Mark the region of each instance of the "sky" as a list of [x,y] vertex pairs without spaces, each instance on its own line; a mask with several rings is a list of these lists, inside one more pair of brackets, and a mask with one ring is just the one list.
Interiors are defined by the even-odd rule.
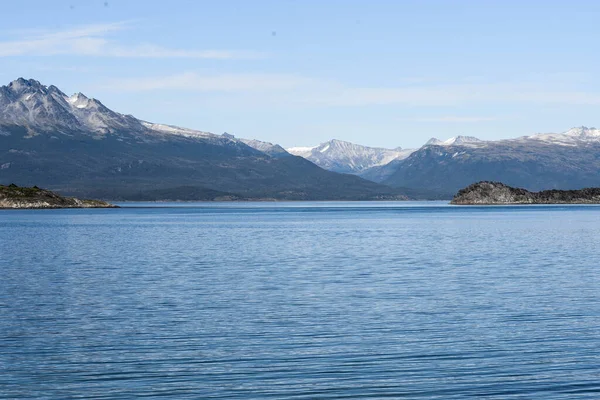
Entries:
[[18,77],[33,78],[46,85],[55,85],[68,94],[80,92],[100,100],[113,110],[145,120],[278,143],[285,147],[317,145],[333,138],[371,146],[408,148],[421,146],[431,137],[444,139],[461,134],[486,139],[502,139],[544,132],[561,132],[575,126],[600,126],[600,1],[425,0],[236,0],[145,1],[123,0],[2,0],[2,24],[0,28],[0,84],[7,84]]

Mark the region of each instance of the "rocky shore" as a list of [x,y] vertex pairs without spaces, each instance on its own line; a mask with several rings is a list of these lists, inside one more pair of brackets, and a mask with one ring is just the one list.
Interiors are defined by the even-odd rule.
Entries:
[[471,185],[459,191],[452,200],[450,204],[459,205],[486,205],[509,204],[600,204],[600,188],[588,188],[577,190],[548,190],[537,192],[531,192],[524,189],[511,187],[499,182],[482,181]]
[[48,190],[41,189],[37,187],[19,187],[12,184],[8,186],[0,185],[0,209],[45,209],[68,208],[117,208],[119,207],[100,200],[85,200],[69,197],[64,197]]

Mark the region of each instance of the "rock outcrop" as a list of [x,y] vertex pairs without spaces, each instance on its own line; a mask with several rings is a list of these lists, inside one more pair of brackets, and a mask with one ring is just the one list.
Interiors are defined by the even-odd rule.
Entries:
[[481,181],[460,190],[452,199],[451,204],[458,205],[483,205],[506,204],[600,204],[600,188],[587,188],[579,190],[548,190],[537,192],[531,192],[524,189],[511,187],[499,182]]
[[12,184],[8,186],[0,185],[0,209],[43,209],[66,208],[117,208],[119,207],[100,200],[82,200],[71,197],[63,197],[53,192],[35,187],[19,187]]

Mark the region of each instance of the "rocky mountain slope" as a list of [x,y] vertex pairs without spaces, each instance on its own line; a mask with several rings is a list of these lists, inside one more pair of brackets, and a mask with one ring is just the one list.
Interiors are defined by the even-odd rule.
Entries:
[[415,150],[398,148],[394,149],[375,148],[359,145],[344,141],[334,139],[314,147],[294,147],[286,149],[289,153],[306,158],[322,168],[340,173],[359,174],[371,168],[387,164],[394,160],[403,159],[410,155]]
[[483,181],[471,185],[459,191],[452,200],[450,204],[461,205],[482,205],[505,204],[596,204],[600,203],[600,188],[587,188],[579,190],[549,190],[537,192],[531,192],[524,189],[511,187],[499,182],[491,182]]
[[475,137],[469,136],[460,136],[452,137],[444,141],[440,140],[436,138],[432,138],[424,145],[432,145],[445,146],[460,145],[475,144],[483,142],[482,140]]
[[243,143],[247,145],[272,157],[286,157],[292,155],[287,152],[284,148],[279,145],[254,139],[248,140],[250,139],[238,139]]
[[119,208],[109,203],[97,200],[82,200],[75,198],[61,196],[53,192],[35,187],[19,187],[12,184],[8,186],[0,185],[0,209],[37,209],[60,208]]
[[79,93],[69,97],[54,86],[44,86],[39,81],[20,79],[0,88],[0,184],[40,185],[70,195],[116,199],[169,199],[208,200],[219,197],[242,198],[309,199],[361,199],[404,198],[397,190],[358,178],[327,171],[302,158],[289,155],[275,145],[237,139],[229,135],[221,135],[139,120],[132,116],[114,112],[97,100]]
[[327,169],[355,174],[366,179],[390,186],[423,193],[432,198],[451,198],[456,191],[474,181],[502,181],[514,186],[524,187],[531,190],[558,189],[575,189],[600,185],[600,129],[583,127],[577,127],[562,133],[539,134],[497,141],[486,141],[470,136],[458,136],[445,140],[433,138],[417,150],[406,150],[399,156],[399,150],[371,149],[362,146],[334,140],[313,148],[293,148],[288,151],[306,158]]
[[397,187],[422,188],[449,195],[473,182],[485,180],[490,181],[501,181],[512,186],[524,187],[530,190],[559,189],[575,189],[587,187],[600,186],[600,129],[581,127],[558,134],[542,134],[506,140],[492,141],[481,141],[473,140],[441,144],[434,142],[424,146],[402,161],[391,163],[366,177],[378,182]]

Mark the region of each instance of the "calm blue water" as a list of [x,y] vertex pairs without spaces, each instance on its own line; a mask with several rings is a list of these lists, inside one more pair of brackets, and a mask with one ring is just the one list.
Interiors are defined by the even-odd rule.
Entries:
[[213,399],[413,398],[418,399],[547,399],[600,398],[600,206],[452,207],[439,203],[241,203],[181,204],[171,208],[125,208],[117,210],[74,210],[0,211],[0,398],[104,398],[159,397]]

